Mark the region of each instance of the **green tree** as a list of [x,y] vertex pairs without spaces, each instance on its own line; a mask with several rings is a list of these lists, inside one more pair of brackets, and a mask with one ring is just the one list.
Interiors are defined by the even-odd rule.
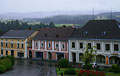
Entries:
[[55,27],[55,24],[52,22],[50,22],[49,25],[49,27]]
[[89,64],[95,61],[95,56],[97,56],[93,53],[96,53],[95,46],[94,46],[90,48],[87,44],[86,47],[84,49],[85,53],[84,51],[83,56],[81,56],[82,60],[85,64],[85,68],[87,68],[91,65]]

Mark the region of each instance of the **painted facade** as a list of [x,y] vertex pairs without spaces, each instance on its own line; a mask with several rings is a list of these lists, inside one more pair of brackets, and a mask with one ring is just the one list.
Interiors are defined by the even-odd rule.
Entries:
[[70,50],[69,53],[69,61],[72,62],[82,63],[81,59],[81,55],[83,55],[84,51],[84,47],[85,49],[86,45],[91,44],[91,48],[92,46],[96,46],[95,51],[96,49],[96,54],[95,52],[96,56],[96,60],[95,62],[102,65],[107,64],[117,64],[118,61],[120,57],[120,42],[117,40],[69,40],[69,44],[70,42],[69,47],[70,45],[69,50]]
[[[32,33],[28,36],[24,38],[20,37],[14,37],[16,36],[11,37],[7,36],[5,37],[4,35],[0,37],[0,55],[6,56],[9,55],[14,56],[16,58],[28,58],[27,51],[28,53],[28,46],[29,48],[32,44],[31,43],[32,38],[37,34],[37,31],[33,31],[35,32],[30,32]],[[23,31],[22,29],[21,31]],[[19,36],[19,33],[18,34]]]
[[50,60],[57,60],[64,59],[64,58],[68,59],[68,41],[55,41],[41,40],[32,40],[32,46],[33,58],[38,58]]
[[48,60],[56,60],[65,59],[69,59],[68,56],[68,51],[69,53],[68,46],[68,40],[71,35],[73,30],[75,30],[71,27],[58,27],[56,28],[41,28],[37,35],[33,38],[32,43],[32,57],[34,58],[38,58]]
[[84,48],[85,48],[87,44],[89,47],[96,46],[95,51],[96,49],[96,53],[93,53],[96,55],[95,60],[96,58],[95,62],[98,64],[103,65],[107,64],[105,65],[118,64],[120,61],[120,25],[119,27],[120,23],[115,20],[91,20],[86,24],[85,23],[84,27],[76,29],[73,33],[70,39],[69,40],[69,62],[83,63],[81,59],[81,55],[82,56],[84,52]]

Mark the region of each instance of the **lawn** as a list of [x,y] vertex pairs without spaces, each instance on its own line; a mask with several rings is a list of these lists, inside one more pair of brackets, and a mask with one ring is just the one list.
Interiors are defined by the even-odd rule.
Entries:
[[113,75],[112,76],[118,75],[116,76],[120,76],[120,73],[106,73],[106,75],[111,75],[109,76]]
[[[61,75],[61,73],[62,71],[64,75],[64,71],[68,68],[60,68],[60,72],[58,68],[56,68],[57,74],[57,75]],[[120,73],[113,73],[107,72],[109,73],[105,73],[106,76],[120,76]],[[80,69],[74,68],[76,71],[80,71]]]
[[[62,71],[64,75],[64,71],[68,68],[60,68],[60,72],[58,68],[56,68],[57,74],[57,75],[61,75],[61,73]],[[73,68],[77,71],[78,70],[79,71],[81,69]]]

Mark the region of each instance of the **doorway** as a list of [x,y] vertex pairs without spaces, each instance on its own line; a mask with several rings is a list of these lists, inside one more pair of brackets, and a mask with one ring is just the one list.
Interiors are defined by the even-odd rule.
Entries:
[[29,50],[29,58],[32,58],[32,52],[33,51]]
[[76,62],[76,53],[72,53],[72,61],[75,62]]

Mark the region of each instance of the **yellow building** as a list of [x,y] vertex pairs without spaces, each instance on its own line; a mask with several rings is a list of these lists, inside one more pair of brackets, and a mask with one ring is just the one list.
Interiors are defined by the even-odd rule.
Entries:
[[31,41],[33,37],[37,34],[38,31],[28,30],[11,30],[9,31],[3,35],[1,36],[0,37],[0,55],[6,56],[9,55],[14,56],[16,58],[28,58],[27,51],[28,53],[28,49],[26,48],[31,47],[31,42],[33,41]]

